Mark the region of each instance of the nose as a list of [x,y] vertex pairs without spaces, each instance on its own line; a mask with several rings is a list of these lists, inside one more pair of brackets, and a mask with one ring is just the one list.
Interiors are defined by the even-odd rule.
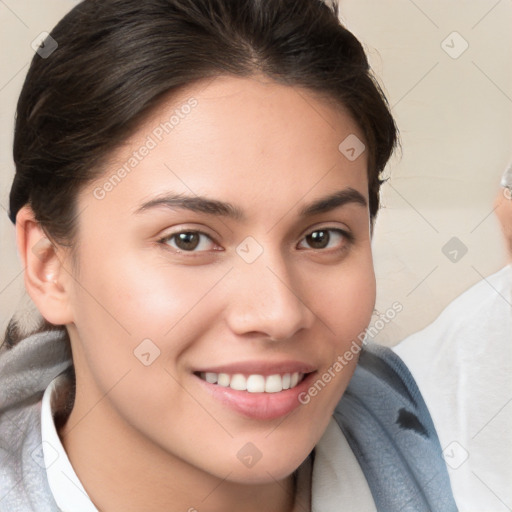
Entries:
[[299,276],[293,274],[282,261],[262,257],[250,264],[240,261],[231,276],[231,287],[230,294],[232,298],[227,309],[227,321],[232,331],[239,335],[246,335],[259,336],[277,341],[289,339],[301,330],[310,328],[314,322],[316,315],[312,310],[307,297],[302,296]]

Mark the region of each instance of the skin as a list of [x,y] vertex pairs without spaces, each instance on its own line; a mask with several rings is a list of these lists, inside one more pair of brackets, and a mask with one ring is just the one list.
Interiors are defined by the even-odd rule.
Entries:
[[[217,77],[212,83],[197,83],[168,98],[122,147],[115,149],[103,176],[80,191],[78,202],[79,219],[74,261],[67,248],[43,243],[44,235],[27,206],[18,213],[18,245],[26,266],[26,287],[46,320],[66,326],[70,335],[77,378],[76,402],[67,423],[59,433],[73,467],[95,505],[102,511],[183,511],[194,507],[200,511],[241,511],[282,511],[291,511],[294,502],[293,473],[319,441],[356,365],[355,357],[319,394],[284,418],[261,420],[245,417],[212,398],[192,371],[198,368],[243,361],[302,361],[313,365],[320,376],[368,325],[375,302],[375,282],[372,260],[368,207],[353,201],[328,211],[302,218],[300,209],[336,192],[352,188],[368,202],[367,153],[350,162],[337,148],[350,133],[365,140],[357,124],[343,109],[309,91],[277,84],[264,78]],[[93,194],[139,148],[156,127],[192,96],[198,104],[136,167],[101,200]],[[160,206],[138,211],[143,204],[167,194],[197,195],[230,203],[243,212],[243,219]],[[196,230],[206,233],[195,252],[177,251],[175,233]],[[263,253],[250,265],[236,253],[237,246],[249,236],[256,240]],[[133,354],[144,338],[152,341],[161,354],[147,367]],[[261,451],[262,458],[249,469],[236,456],[248,441]],[[327,247],[312,246],[310,234],[322,228],[347,231],[349,237],[330,230]],[[37,258],[31,248],[37,244],[40,249]]]
[[505,240],[507,250],[508,262],[512,261],[512,205],[511,192],[506,188],[500,188],[494,203],[495,213],[499,221]]

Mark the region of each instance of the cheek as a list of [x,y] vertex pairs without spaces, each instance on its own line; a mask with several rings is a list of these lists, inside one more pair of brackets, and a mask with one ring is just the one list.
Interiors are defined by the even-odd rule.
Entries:
[[164,263],[142,265],[128,257],[112,256],[96,264],[93,271],[85,270],[80,274],[80,283],[75,289],[74,302],[76,336],[73,354],[78,377],[88,387],[91,403],[107,395],[110,408],[117,411],[117,418],[122,418],[137,429],[144,432],[156,442],[181,438],[187,430],[176,418],[183,418],[185,422],[193,419],[203,425],[207,424],[219,436],[225,433],[184,389],[185,357],[197,341],[208,334],[223,305],[211,298],[214,294],[210,293],[225,273],[224,269],[209,268],[206,272],[196,267],[172,267]]
[[195,305],[212,287],[222,274],[220,270],[212,268],[204,270],[198,267],[191,267],[168,264],[164,257],[155,257],[156,251],[150,250],[146,253],[127,248],[124,255],[109,254],[107,258],[99,261],[92,255],[84,254],[83,260],[96,262],[78,276],[79,283],[76,301],[79,306],[85,304],[107,321],[120,324],[133,335],[146,336],[145,328],[154,332],[167,332],[177,320],[192,311]]
[[495,211],[503,231],[506,237],[510,237],[512,232],[512,201],[507,199],[500,199],[500,202],[498,203]]
[[316,309],[327,325],[332,335],[334,335],[337,348],[341,350],[353,340],[357,340],[359,335],[368,327],[374,309],[376,294],[376,284],[370,248],[366,251],[361,251],[350,260],[338,266],[334,272],[324,276],[320,275],[316,284],[317,294]]
[[[170,363],[191,345],[192,341],[203,334],[218,313],[218,304],[208,300],[208,294],[223,275],[223,270],[210,268],[207,272],[198,268],[171,266],[160,260],[156,264],[132,257],[112,255],[83,270],[78,277],[73,300],[74,317],[80,351],[87,360],[87,365],[100,381],[114,371],[140,366],[139,351],[145,354],[149,351],[152,358],[158,355],[159,362]],[[203,303],[209,303],[209,308],[203,308]],[[110,382],[104,382],[103,386],[108,386]],[[90,261],[95,261],[90,254]]]
[[323,350],[323,367],[319,370],[317,379],[309,389],[304,399],[307,407],[312,407],[322,411],[325,427],[330,416],[346,388],[355,369],[365,332],[370,322],[375,305],[376,287],[370,244],[366,248],[337,266],[329,273],[322,271],[308,280],[307,289],[315,290],[314,297],[310,296],[311,303],[315,304],[314,311],[321,320],[322,328],[318,331],[325,334]]

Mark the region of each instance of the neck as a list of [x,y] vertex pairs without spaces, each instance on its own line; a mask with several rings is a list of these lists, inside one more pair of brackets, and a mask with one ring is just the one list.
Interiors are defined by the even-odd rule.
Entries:
[[143,510],[147,512],[173,511],[228,512],[235,511],[254,512],[264,510],[268,512],[291,512],[294,504],[294,478],[290,476],[284,480],[261,484],[249,484],[230,481],[229,474],[222,478],[212,475],[161,449],[134,429],[122,422],[114,410],[109,405],[108,399],[102,400],[92,409],[83,405],[78,392],[73,409],[59,434],[74,470],[96,507],[103,512],[122,510],[126,512]]

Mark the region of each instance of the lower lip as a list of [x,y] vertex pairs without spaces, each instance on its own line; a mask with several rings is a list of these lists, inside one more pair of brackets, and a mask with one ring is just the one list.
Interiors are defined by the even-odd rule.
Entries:
[[305,392],[310,386],[316,372],[313,372],[306,375],[304,379],[294,388],[274,393],[251,393],[247,391],[240,391],[210,383],[197,376],[195,376],[209,393],[215,398],[228,407],[237,412],[249,418],[263,420],[269,420],[279,418],[287,415],[300,406],[299,395]]

